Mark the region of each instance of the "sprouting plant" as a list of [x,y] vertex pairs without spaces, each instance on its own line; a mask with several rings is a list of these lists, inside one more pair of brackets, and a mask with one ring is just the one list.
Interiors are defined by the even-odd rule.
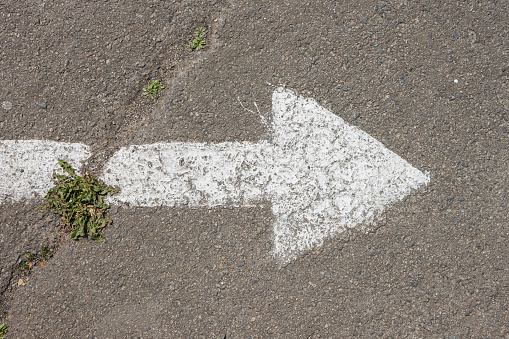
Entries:
[[19,264],[19,268],[21,272],[26,274],[30,273],[31,269],[39,262],[43,266],[45,261],[50,259],[53,255],[52,250],[48,249],[46,246],[42,246],[38,253],[33,253],[29,252],[25,255],[23,260]]
[[29,262],[30,261],[22,260],[19,265],[19,268],[21,272],[25,273],[29,273],[30,270],[33,266],[34,265]]
[[30,253],[25,254],[25,258],[28,260],[32,260],[36,259],[36,255],[32,253],[28,252]]
[[141,93],[145,96],[149,96],[151,99],[155,99],[153,95],[157,95],[158,91],[165,88],[159,81],[160,80],[153,80],[150,85],[147,88],[143,88],[143,93]]
[[164,89],[164,87],[160,82],[159,80],[153,80],[149,86],[145,88],[143,88],[143,95],[148,96],[152,99],[154,99],[153,95],[157,95],[159,90],[162,89]]
[[52,208],[61,216],[61,220],[64,225],[72,231],[71,236],[72,239],[88,236],[88,238],[101,242],[106,240],[100,234],[100,230],[113,221],[106,213],[109,206],[105,204],[103,197],[110,193],[115,193],[119,191],[119,187],[114,187],[108,186],[94,177],[85,170],[82,176],[77,175],[74,170],[68,163],[60,159],[57,161],[64,171],[64,175],[52,174],[57,181],[55,186],[49,190],[45,198],[48,202],[40,209]]
[[190,43],[189,50],[191,51],[196,50],[200,50],[204,48],[205,48],[206,44],[205,37],[206,39],[206,28],[204,27],[199,27],[197,28],[196,28],[194,33],[195,37],[191,44]]
[[0,339],[5,339],[5,335],[7,334],[7,330],[8,326],[4,324],[0,324]]
[[53,253],[45,246],[42,246],[39,252],[39,256],[43,259],[46,260],[52,257]]

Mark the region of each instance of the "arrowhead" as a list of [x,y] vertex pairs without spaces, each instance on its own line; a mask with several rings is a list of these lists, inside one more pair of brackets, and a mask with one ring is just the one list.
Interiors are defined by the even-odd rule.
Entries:
[[291,91],[279,88],[273,94],[273,112],[275,159],[275,170],[267,188],[275,218],[273,255],[280,260],[288,261],[298,253],[321,245],[326,237],[332,236],[347,228],[354,227],[378,214],[386,207],[402,199],[414,189],[429,182],[429,177],[389,150],[384,145],[356,127],[348,125],[345,121],[317,104],[314,100],[298,97]]

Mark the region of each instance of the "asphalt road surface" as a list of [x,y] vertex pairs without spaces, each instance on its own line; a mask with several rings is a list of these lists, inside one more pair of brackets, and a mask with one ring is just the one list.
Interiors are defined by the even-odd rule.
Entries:
[[[271,199],[260,199],[256,203],[189,207],[181,204],[146,207],[120,202],[109,211],[114,223],[103,231],[106,243],[70,239],[51,212],[38,212],[43,198],[13,200],[0,195],[0,323],[8,324],[8,338],[505,338],[509,336],[509,181],[509,3],[505,1],[297,1],[124,1],[78,2],[66,0],[58,3],[33,1],[0,1],[0,140],[47,140],[86,144],[93,155],[82,165],[100,176],[108,160],[121,149],[154,143],[261,144],[275,141],[272,94],[281,86],[309,99],[366,133],[430,178],[375,216],[296,254],[287,262],[273,258],[275,213]],[[54,257],[25,276],[17,268],[24,255],[43,246],[53,249]],[[207,26],[207,47],[200,51],[188,51],[195,27]],[[153,100],[141,95],[143,89],[155,78],[166,86]]]

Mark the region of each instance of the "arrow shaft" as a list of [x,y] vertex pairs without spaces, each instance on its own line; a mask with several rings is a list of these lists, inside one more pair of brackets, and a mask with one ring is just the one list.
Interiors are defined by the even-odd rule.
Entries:
[[264,197],[264,188],[269,176],[266,167],[266,158],[272,158],[272,146],[263,141],[258,143],[242,142],[229,142],[213,144],[176,142],[163,144],[137,145],[119,149],[108,162],[104,170],[102,179],[109,185],[118,185],[121,189],[120,193],[114,196],[113,200],[140,206],[186,206],[191,207],[228,205],[233,206],[244,206],[261,202]]

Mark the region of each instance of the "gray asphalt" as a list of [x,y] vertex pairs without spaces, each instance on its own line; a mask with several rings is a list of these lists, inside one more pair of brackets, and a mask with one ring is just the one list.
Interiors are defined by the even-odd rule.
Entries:
[[[247,110],[255,101],[263,114],[270,117],[272,91],[281,84],[317,101],[349,123],[361,128],[414,166],[430,173],[431,183],[390,208],[372,224],[345,232],[284,266],[278,266],[270,256],[273,217],[269,204],[248,208],[185,209],[181,208],[136,208],[123,205],[111,215],[115,224],[104,231],[107,241],[104,245],[88,241],[61,240],[54,258],[31,274],[25,285],[13,288],[4,322],[9,324],[9,338],[352,338],[503,338],[509,336],[508,182],[509,172],[509,71],[508,64],[509,4],[503,1],[415,2],[400,1],[340,3],[325,1],[267,1],[258,3],[244,0],[224,3],[207,18],[211,33],[207,49],[189,56],[161,78],[166,88],[152,106],[144,106],[105,143],[95,144],[94,170],[99,171],[104,159],[121,146],[170,141],[254,141],[271,138],[258,115]],[[11,231],[2,238],[15,240],[13,228],[45,228],[49,238],[55,233],[50,217],[30,212],[37,202],[0,206],[3,224]]]

